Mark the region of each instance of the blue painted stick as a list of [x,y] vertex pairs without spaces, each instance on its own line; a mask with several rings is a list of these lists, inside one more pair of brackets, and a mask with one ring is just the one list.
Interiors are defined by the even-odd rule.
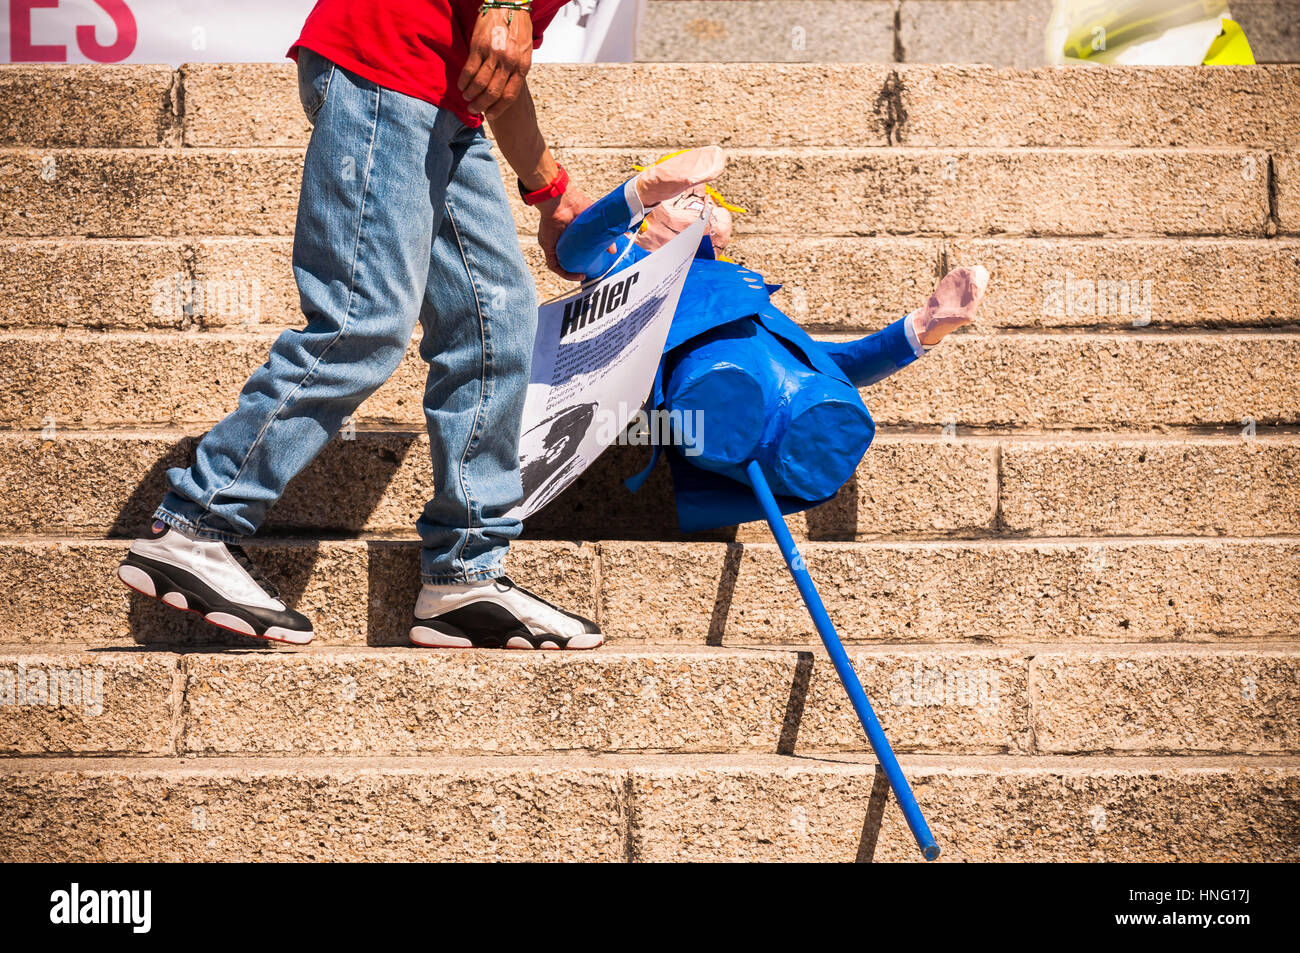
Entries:
[[859,717],[878,761],[886,774],[900,807],[926,861],[937,859],[940,851],[847,655],[781,513],[759,464],[752,460],[746,466],[746,474],[765,514],[771,530],[835,668]]

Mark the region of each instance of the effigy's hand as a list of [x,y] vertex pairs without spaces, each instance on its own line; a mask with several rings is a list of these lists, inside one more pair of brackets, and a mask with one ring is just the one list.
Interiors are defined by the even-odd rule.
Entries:
[[711,193],[707,183],[720,176],[726,164],[726,155],[720,147],[708,146],[689,150],[676,154],[642,170],[633,181],[637,198],[645,214],[645,226],[636,239],[637,245],[650,252],[668,243],[701,216],[706,208],[711,209],[709,235],[715,251],[721,251],[730,241],[732,226],[731,211],[734,207],[715,200],[716,193]]
[[636,191],[644,207],[648,209],[691,189],[717,178],[722,172],[726,161],[724,151],[715,145],[686,151],[644,169],[636,178]]
[[469,41],[469,55],[458,81],[458,87],[468,103],[470,112],[492,120],[504,113],[518,98],[531,65],[533,52],[533,33],[531,17],[526,8],[517,10],[497,9],[484,9],[477,18],[473,34]]
[[925,306],[912,314],[913,328],[922,345],[928,348],[938,344],[948,333],[972,321],[984,296],[990,277],[989,272],[982,266],[955,268],[941,280]]
[[585,276],[567,271],[560,265],[556,250],[558,240],[570,223],[593,203],[577,186],[571,184],[561,196],[542,203],[537,206],[541,214],[538,232],[538,242],[545,256],[548,269],[569,281],[581,281]]

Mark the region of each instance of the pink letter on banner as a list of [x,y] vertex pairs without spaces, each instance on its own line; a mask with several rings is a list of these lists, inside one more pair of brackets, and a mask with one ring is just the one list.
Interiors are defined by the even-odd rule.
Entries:
[[117,31],[117,40],[110,45],[102,45],[95,39],[95,27],[88,25],[79,25],[76,29],[76,36],[79,49],[90,60],[101,63],[119,62],[127,58],[135,48],[137,37],[137,27],[135,18],[124,0],[93,0],[96,4],[105,10],[113,20]]
[[10,11],[11,62],[67,62],[66,47],[60,44],[52,45],[33,45],[31,39],[32,32],[31,28],[32,10],[42,8],[57,8],[59,0],[11,0]]

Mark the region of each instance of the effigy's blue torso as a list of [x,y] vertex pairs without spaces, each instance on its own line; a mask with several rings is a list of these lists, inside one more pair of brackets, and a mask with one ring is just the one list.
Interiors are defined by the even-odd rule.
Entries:
[[[638,490],[663,454],[668,454],[680,527],[687,532],[723,527],[762,518],[763,514],[743,474],[750,459],[758,460],[784,514],[794,513],[829,500],[852,476],[875,434],[874,423],[856,388],[872,384],[917,359],[901,320],[857,342],[819,343],[771,303],[770,295],[781,286],[768,284],[757,272],[716,258],[706,236],[687,275],[654,381],[650,405],[680,420],[690,413],[696,425],[682,428],[691,438],[685,445],[655,446],[649,467],[626,482]],[[558,251],[564,268],[594,277],[626,268],[650,254],[626,237],[632,218],[620,188],[593,205],[563,234]]]

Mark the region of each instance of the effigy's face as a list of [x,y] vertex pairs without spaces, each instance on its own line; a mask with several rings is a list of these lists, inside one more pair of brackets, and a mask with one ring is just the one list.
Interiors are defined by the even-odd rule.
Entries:
[[652,251],[666,244],[697,220],[707,205],[711,210],[709,234],[715,249],[720,250],[730,242],[732,228],[732,217],[730,211],[717,205],[701,185],[653,207],[646,215],[646,228],[637,235],[637,244],[648,251]]

